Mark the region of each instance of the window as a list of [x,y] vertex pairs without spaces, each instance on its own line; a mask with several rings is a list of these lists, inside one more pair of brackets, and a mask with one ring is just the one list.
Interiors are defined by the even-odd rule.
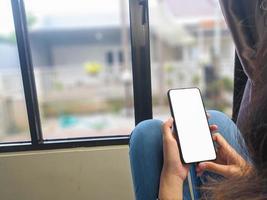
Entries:
[[[131,74],[130,42],[129,29],[129,15],[127,1],[93,0],[89,1],[79,0],[72,1],[58,0],[24,0],[28,22],[29,38],[34,69],[35,80],[37,85],[37,91],[41,120],[42,130],[44,139],[72,138],[83,137],[98,137],[114,135],[128,135],[134,126],[132,94],[132,77],[128,76],[124,80],[125,74]],[[127,54],[128,59],[123,62],[116,62],[113,52],[117,52],[120,49],[124,49],[123,54]],[[122,42],[122,38],[126,38],[126,42]]]
[[198,87],[201,89],[205,104],[207,109],[216,109],[224,112],[231,116],[232,108],[233,87],[234,67],[234,45],[232,41],[231,36],[224,21],[218,1],[213,1],[203,0],[196,2],[192,0],[184,1],[151,0],[149,9],[150,17],[150,30],[151,52],[152,58],[151,63],[153,106],[153,112],[156,118],[166,119],[170,115],[166,92],[169,88]]
[[[6,57],[0,57],[0,77],[9,74],[5,79],[0,79],[0,106],[6,109],[1,109],[0,118],[6,120],[10,118],[11,126],[6,123],[0,125],[0,142],[12,142],[8,144],[1,144],[0,151],[11,151],[60,148],[87,146],[121,144],[127,144],[130,132],[133,128],[135,123],[154,117],[163,119],[170,115],[166,97],[167,89],[173,87],[182,87],[197,86],[202,89],[207,108],[220,109],[230,114],[233,84],[233,63],[234,49],[228,32],[219,11],[219,6],[211,1],[202,0],[192,8],[193,1],[164,1],[153,0],[149,1],[149,12],[147,0],[114,0],[71,1],[55,0],[14,0],[10,1],[1,1],[0,11],[0,20],[5,22],[0,24],[0,52],[4,47]],[[19,114],[18,121],[22,127],[14,125]],[[12,11],[14,16],[15,30],[12,24]],[[149,32],[148,13],[150,14],[150,30]],[[12,84],[4,84],[12,80]],[[152,99],[154,115],[152,115]],[[9,65],[5,64],[8,59]]]
[[11,5],[10,1],[0,1],[0,68],[0,142],[5,142],[30,141],[30,136],[29,131],[27,114],[25,100],[21,75],[20,64],[18,56],[18,52],[14,27]]
[[[14,68],[7,71],[12,84],[0,85],[4,87],[2,94],[11,94],[7,99],[1,98],[5,109],[1,110],[1,117],[10,120],[11,127],[1,126],[0,135],[0,151],[11,151],[62,148],[84,146],[123,144],[128,143],[129,135],[134,126],[133,85],[132,73],[129,6],[127,0],[110,1],[106,0],[99,1],[95,0],[89,2],[81,0],[66,3],[60,0],[54,1],[12,0],[2,6],[1,19],[5,21],[4,26],[9,22],[9,27],[1,29],[0,47],[3,47],[7,56],[5,60],[1,58],[1,64],[6,68],[10,67],[4,62],[8,60]],[[15,129],[15,120],[18,116],[23,129]],[[9,50],[8,41],[12,46],[12,54],[8,54]],[[117,52],[121,52],[123,60],[117,57]],[[1,77],[5,74],[1,68]],[[22,70],[20,74],[19,66]],[[5,12],[9,9],[10,13]],[[12,12],[14,21],[12,21]],[[10,27],[14,23],[14,27]]]
[[119,63],[123,63],[124,61],[124,59],[122,51],[119,51],[118,54],[118,61]]
[[110,51],[106,53],[106,62],[108,66],[112,66],[114,62],[113,54],[114,53]]

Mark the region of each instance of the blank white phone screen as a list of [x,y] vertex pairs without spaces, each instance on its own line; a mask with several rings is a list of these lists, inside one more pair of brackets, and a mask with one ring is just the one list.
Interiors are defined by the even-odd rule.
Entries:
[[180,146],[182,153],[183,158],[185,163],[190,163],[203,161],[212,160],[216,159],[216,154],[213,143],[206,116],[206,113],[203,104],[200,92],[197,88],[190,88],[186,89],[174,89],[169,91],[169,95],[177,130],[176,131],[178,135]]

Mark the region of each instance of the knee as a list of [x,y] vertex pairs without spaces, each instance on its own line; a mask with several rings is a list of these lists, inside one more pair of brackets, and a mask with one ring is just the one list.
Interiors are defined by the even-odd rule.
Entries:
[[224,113],[216,110],[210,110],[206,111],[210,114],[210,116],[209,120],[208,120],[210,124],[224,124],[224,123],[232,120]]
[[134,146],[140,144],[149,143],[149,142],[162,139],[161,129],[162,123],[163,122],[159,120],[155,120],[149,119],[151,120],[146,120],[141,122],[138,124],[137,125],[132,132],[130,138],[130,146]]
[[210,110],[206,111],[213,117],[213,116],[218,117],[228,117],[226,114],[220,111],[216,110]]

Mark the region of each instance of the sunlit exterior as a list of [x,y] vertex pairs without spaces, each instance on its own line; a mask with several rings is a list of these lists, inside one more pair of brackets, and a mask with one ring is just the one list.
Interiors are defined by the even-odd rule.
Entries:
[[[127,0],[77,1],[57,1],[25,0],[25,4],[28,21],[28,29],[41,118],[43,135],[45,139],[107,136],[112,135],[129,135],[134,126],[134,118],[131,61],[131,46],[129,26],[129,6]],[[206,0],[197,1],[165,0],[149,0],[151,68],[154,118],[166,119],[170,114],[166,95],[168,88],[189,87],[199,87],[202,91],[207,108],[219,109],[231,115],[233,80],[233,67],[234,47],[217,2]],[[0,20],[6,18],[5,23],[0,23],[0,120],[0,142],[29,140],[29,132],[20,67],[10,3],[1,1],[0,10]]]

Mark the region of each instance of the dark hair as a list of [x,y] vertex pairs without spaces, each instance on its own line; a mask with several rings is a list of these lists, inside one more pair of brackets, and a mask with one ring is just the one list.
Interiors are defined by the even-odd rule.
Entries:
[[261,88],[261,96],[255,98],[251,101],[249,113],[246,123],[245,132],[244,130],[243,135],[249,154],[253,167],[253,169],[245,172],[245,176],[226,179],[218,181],[211,180],[208,185],[203,187],[204,194],[204,198],[220,200],[246,200],[250,199],[257,200],[267,200],[267,87]]

